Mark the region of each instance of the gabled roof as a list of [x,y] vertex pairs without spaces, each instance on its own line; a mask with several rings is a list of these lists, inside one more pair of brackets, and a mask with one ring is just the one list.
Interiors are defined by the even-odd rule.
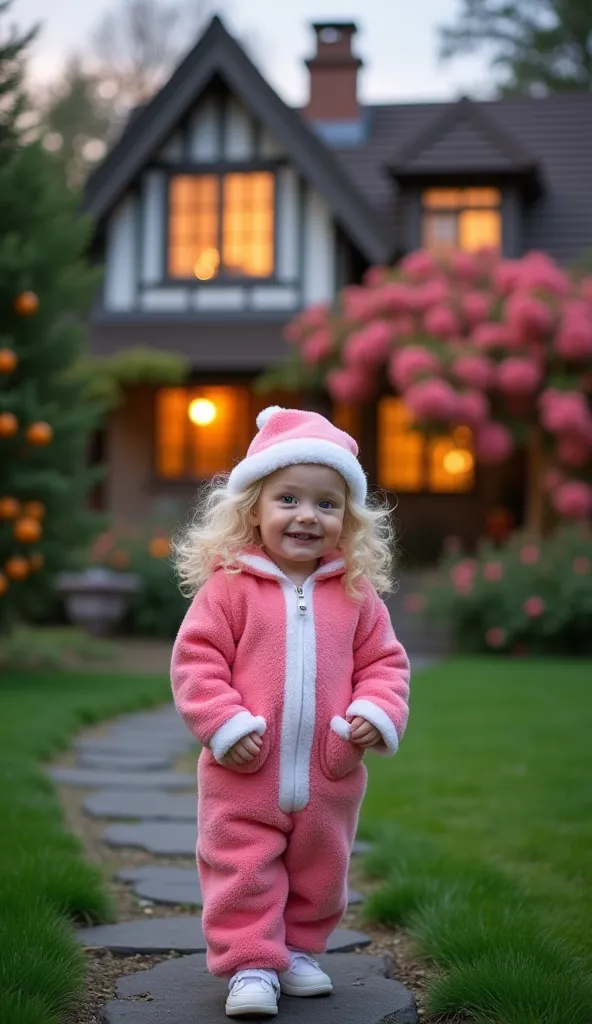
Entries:
[[490,175],[500,174],[529,177],[536,174],[537,160],[521,141],[488,115],[483,106],[463,97],[459,102],[448,105],[391,157],[389,165],[395,177],[401,179],[412,177],[486,173]]
[[87,182],[84,195],[84,208],[98,220],[112,208],[185,115],[214,76],[220,76],[284,149],[295,167],[328,201],[338,222],[369,261],[382,263],[389,259],[394,243],[381,217],[350,180],[340,161],[310,129],[297,111],[288,107],[268,84],[241,47],[228,32],[219,17],[214,17],[205,33],[158,94],[133,118],[117,143]]

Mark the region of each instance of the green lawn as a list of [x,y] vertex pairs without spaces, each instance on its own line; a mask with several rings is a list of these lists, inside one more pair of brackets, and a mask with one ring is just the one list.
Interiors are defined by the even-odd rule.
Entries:
[[99,872],[84,861],[79,843],[66,832],[53,787],[43,773],[42,764],[67,745],[80,727],[114,714],[165,701],[171,693],[168,681],[162,677],[123,676],[116,673],[75,673],[55,672],[15,673],[3,671],[0,685],[0,1020],[5,1024],[58,1024],[83,983],[84,958],[70,931],[69,920],[108,920],[112,909]]
[[396,760],[372,759],[369,789],[362,816],[362,830],[383,840],[368,866],[372,874],[387,880],[368,908],[373,917],[410,928],[423,951],[452,973],[432,993],[432,1010],[442,1012],[471,1011],[470,1019],[498,1024],[588,1024],[592,1019],[592,661],[453,659],[417,675],[413,682],[411,724]]

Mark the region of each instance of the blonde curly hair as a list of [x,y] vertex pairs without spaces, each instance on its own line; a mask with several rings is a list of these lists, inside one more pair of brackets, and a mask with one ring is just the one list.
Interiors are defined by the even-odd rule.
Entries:
[[[236,556],[248,546],[261,546],[259,531],[250,521],[250,512],[258,501],[265,479],[257,481],[239,493],[230,494],[227,489],[227,474],[216,477],[201,490],[192,522],[173,542],[176,565],[182,592],[189,597],[195,595],[218,566],[230,573],[241,572]],[[363,592],[362,581],[367,580],[383,595],[393,590],[394,534],[391,513],[386,497],[371,496],[364,506],[354,502],[346,485],[346,505],[342,531],[338,547],[345,561],[344,581],[347,592],[354,598],[362,597]]]

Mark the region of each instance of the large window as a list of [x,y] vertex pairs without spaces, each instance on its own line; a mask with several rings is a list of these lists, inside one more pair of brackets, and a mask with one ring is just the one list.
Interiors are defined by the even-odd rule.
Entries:
[[158,390],[156,397],[155,448],[155,468],[158,476],[165,479],[206,479],[217,473],[229,471],[237,460],[242,457],[250,441],[250,393],[248,387],[234,386],[213,386],[190,388],[175,387]]
[[191,175],[176,175],[170,181],[168,268],[170,277],[207,281],[219,276],[264,278],[272,275],[274,268],[274,174],[263,172]]
[[[395,396],[385,396],[379,400],[377,410],[377,483],[384,489],[399,492],[465,493],[474,487],[474,461],[472,433],[467,427],[458,427],[452,434],[427,439],[414,428],[411,415],[402,399]],[[349,403],[335,403],[333,419],[336,425],[360,440],[362,408],[358,405]]]
[[456,493],[470,491],[474,484],[474,462],[471,431],[466,427],[458,427],[452,434],[427,439],[414,428],[411,415],[403,400],[394,396],[385,396],[378,403],[378,484],[388,490],[412,492]]
[[244,456],[253,436],[257,414],[266,406],[277,404],[287,407],[298,408],[300,399],[298,393],[278,392],[257,395],[247,386],[230,384],[194,387],[171,387],[158,390],[155,397],[154,458],[156,476],[164,480],[205,480],[218,473],[228,472]]
[[475,251],[484,247],[502,248],[501,193],[497,188],[470,188],[435,188],[424,190],[422,197],[422,243],[425,248],[438,253],[454,250]]

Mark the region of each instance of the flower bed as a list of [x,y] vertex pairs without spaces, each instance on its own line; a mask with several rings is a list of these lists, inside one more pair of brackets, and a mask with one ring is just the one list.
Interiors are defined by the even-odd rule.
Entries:
[[409,595],[407,605],[409,611],[450,623],[459,647],[462,651],[511,653],[518,655],[537,653],[585,654],[592,651],[592,533],[584,526],[561,528],[552,536],[540,541],[515,533],[503,547],[484,541],[473,558],[466,555],[454,541],[449,542],[437,574],[422,594]]

